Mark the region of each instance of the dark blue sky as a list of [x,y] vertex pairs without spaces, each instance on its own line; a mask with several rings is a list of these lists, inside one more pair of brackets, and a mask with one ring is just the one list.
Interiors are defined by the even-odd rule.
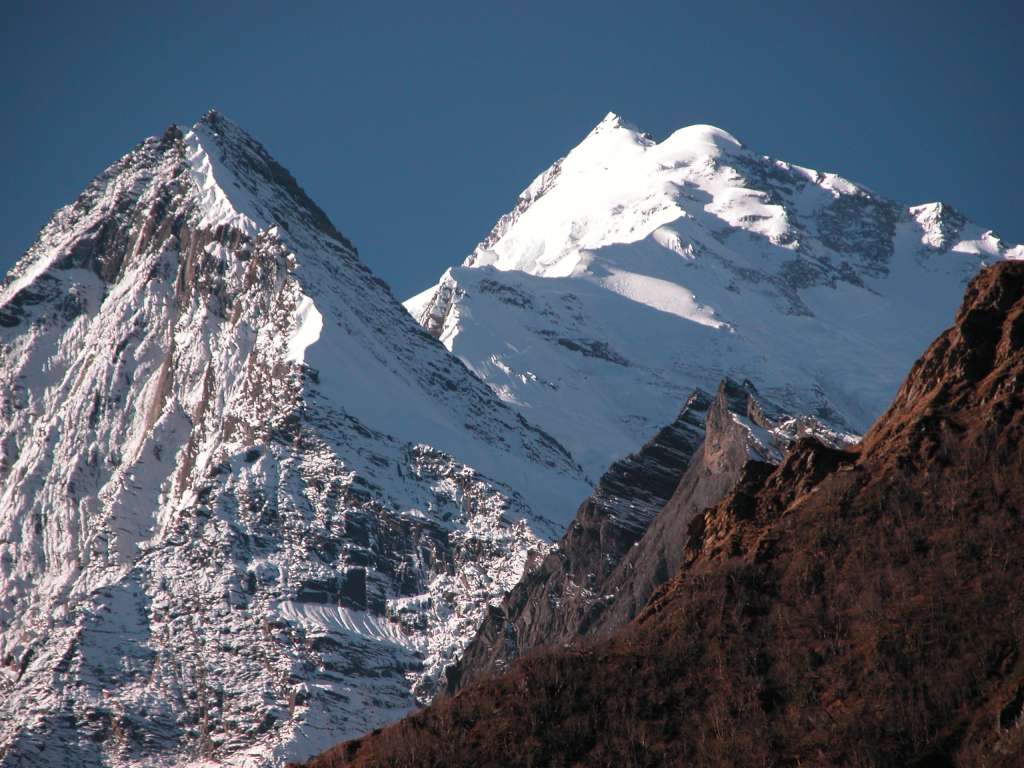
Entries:
[[610,109],[660,138],[684,125],[706,121],[726,129],[758,151],[818,169],[833,170],[906,203],[945,199],[1011,241],[1024,240],[1024,157],[1020,142],[1024,120],[1024,11],[1022,2],[605,2],[520,2],[120,3],[7,3],[0,38],[0,150],[4,159],[0,213],[0,266],[5,270],[23,252],[53,210],[72,199],[94,175],[145,137],[173,122],[190,123],[214,105],[262,141],[359,247],[365,260],[402,298],[430,284],[447,265],[461,261],[534,176],[570,148]]

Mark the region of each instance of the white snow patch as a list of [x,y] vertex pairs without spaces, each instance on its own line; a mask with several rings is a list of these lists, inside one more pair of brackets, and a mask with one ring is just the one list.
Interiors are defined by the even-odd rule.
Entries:
[[747,434],[746,445],[748,458],[776,464],[782,463],[783,455],[773,438],[772,433],[748,419],[733,412],[729,412],[733,422],[740,426]]
[[[200,225],[211,227],[227,225],[241,230],[250,236],[255,236],[261,229],[254,218],[240,211],[223,187],[228,181],[229,173],[218,165],[205,147],[200,134],[201,130],[198,126],[185,134],[186,155],[191,177],[199,192],[198,200],[203,213]],[[237,198],[241,193],[239,190],[232,195]]]
[[659,145],[663,150],[669,150],[673,152],[690,154],[705,153],[717,154],[743,148],[742,143],[731,134],[724,130],[711,125],[699,124],[685,127],[676,131]]
[[438,286],[435,284],[403,302],[405,309],[418,321],[424,311],[435,294]]
[[601,281],[604,286],[624,297],[653,308],[699,324],[718,329],[728,326],[714,318],[714,310],[697,303],[695,295],[685,287],[669,281],[649,276],[621,271],[613,271],[611,275]]
[[387,641],[412,649],[412,644],[398,626],[366,611],[355,610],[333,605],[304,603],[293,601],[281,601],[273,607],[280,617],[303,627],[308,634],[318,635],[329,634],[355,634],[371,640]]
[[660,227],[652,233],[652,239],[663,247],[677,254],[687,260],[692,262],[696,257],[695,250],[692,243],[683,244],[678,233],[667,227]]
[[287,342],[287,359],[300,364],[304,362],[306,349],[319,340],[323,325],[323,318],[310,297],[302,295],[294,315],[295,323],[294,329],[289,336]]

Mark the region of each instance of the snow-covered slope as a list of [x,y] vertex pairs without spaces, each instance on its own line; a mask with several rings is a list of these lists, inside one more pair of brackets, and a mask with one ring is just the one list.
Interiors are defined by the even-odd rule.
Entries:
[[500,395],[567,446],[592,478],[668,422],[694,387],[712,389],[723,376],[752,380],[765,395],[792,412],[814,414],[850,431],[862,431],[888,404],[903,374],[937,332],[950,323],[966,282],[984,264],[1000,258],[1024,258],[1024,246],[1009,246],[941,203],[906,208],[849,181],[756,154],[722,129],[700,125],[680,129],[659,144],[610,113],[577,147],[538,177],[462,266],[449,270],[436,286],[405,302],[410,312]]
[[507,406],[416,324],[359,260],[353,247],[257,142],[214,112],[191,128],[170,128],[161,138],[149,139],[97,177],[74,203],[58,211],[0,288],[0,766],[270,764],[303,757],[394,718],[431,694],[442,669],[468,643],[485,607],[518,581],[528,557],[556,536],[589,488],[580,469],[560,445]]

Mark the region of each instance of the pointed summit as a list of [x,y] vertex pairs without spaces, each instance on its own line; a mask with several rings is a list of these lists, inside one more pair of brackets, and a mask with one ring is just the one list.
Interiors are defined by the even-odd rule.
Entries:
[[356,248],[334,225],[324,211],[307,195],[287,169],[277,162],[261,143],[219,111],[211,109],[199,119],[185,135],[188,162],[195,182],[201,191],[205,213],[204,220],[209,226],[230,225],[252,234],[257,230],[277,226],[297,245],[315,247],[331,239],[353,256]]
[[248,145],[256,152],[269,156],[267,150],[252,136],[237,123],[215,108],[211,108],[198,119],[188,130],[195,131],[205,129],[222,139],[229,142],[239,142]]
[[570,154],[570,158],[574,153],[579,154],[581,148],[592,145],[596,142],[604,145],[607,141],[620,142],[629,145],[638,145],[642,146],[655,143],[650,137],[642,132],[632,123],[616,113],[608,112],[605,116],[584,138]]
[[667,152],[681,148],[689,148],[690,152],[711,151],[716,154],[722,151],[742,149],[746,146],[728,131],[710,124],[695,124],[678,129],[662,142],[656,142],[649,133],[644,132],[633,123],[614,112],[608,112],[602,120],[590,131],[581,144],[589,141],[593,137],[621,131],[639,139],[644,146],[657,146],[659,151]]
[[224,119],[220,112],[215,108],[211,107],[197,122],[196,124],[206,123],[207,124],[214,124],[220,120]]
[[[984,262],[1023,253],[944,207],[907,208],[836,176],[793,165],[750,151],[730,132],[708,124],[683,127],[658,143],[638,133],[615,113],[608,113],[583,141],[536,178],[461,267],[453,270],[436,286],[434,298],[417,297],[418,319],[494,388],[571,449],[593,478],[673,417],[678,403],[694,387],[711,391],[723,374],[748,380],[791,413],[813,413],[850,432],[865,428],[891,397],[907,364],[948,320],[967,280]],[[919,302],[908,285],[928,284],[930,301]]]
[[[416,325],[287,172],[254,138],[212,111],[192,125],[143,142],[97,177],[74,202],[57,213],[0,290],[0,701],[0,763],[7,765],[183,765],[200,752],[228,765],[236,758],[271,766],[310,754],[312,733],[358,733],[380,725],[432,693],[445,666],[458,656],[486,608],[517,580],[532,551],[543,551],[560,530],[545,515],[568,515],[589,486],[573,457],[551,436],[531,425]],[[133,736],[123,744],[111,739],[111,711],[130,725]]]
[[613,129],[617,128],[621,128],[632,131],[638,131],[635,125],[616,113],[609,111],[595,127],[592,131]]

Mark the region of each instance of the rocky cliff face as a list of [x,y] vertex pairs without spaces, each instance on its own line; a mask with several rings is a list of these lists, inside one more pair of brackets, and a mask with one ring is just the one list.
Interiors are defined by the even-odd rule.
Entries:
[[565,535],[538,568],[530,570],[502,603],[491,607],[482,626],[458,664],[449,671],[449,691],[503,670],[514,658],[544,646],[561,647],[579,642],[582,637],[622,627],[641,609],[654,590],[674,574],[683,560],[680,543],[693,517],[720,500],[742,476],[762,476],[780,461],[788,446],[801,435],[814,435],[832,445],[852,445],[856,437],[833,431],[813,418],[791,419],[763,400],[749,382],[740,383],[723,379],[714,398],[698,390],[691,396],[673,424],[662,430],[638,452],[612,465],[599,482],[596,493],[583,503]]
[[311,762],[310,766],[409,765],[597,764],[719,766],[791,765],[1018,766],[1024,756],[1022,638],[1024,507],[1024,266],[1005,262],[984,271],[971,285],[954,327],[939,337],[910,372],[891,406],[854,451],[839,451],[803,438],[770,475],[743,478],[719,504],[695,517],[686,534],[684,565],[628,628],[577,650],[539,653],[513,663],[508,673],[464,690],[382,732],[342,746]]
[[543,553],[566,522],[546,517],[571,508],[590,488],[566,449],[507,406],[417,326],[290,175],[250,136],[214,112],[190,128],[170,127],[162,137],[149,139],[97,177],[74,203],[58,211],[0,288],[0,699],[0,765],[278,764],[394,719],[433,694],[440,674],[470,639],[488,605],[518,581],[528,558]]
[[780,463],[792,445],[802,438],[811,437],[830,447],[850,447],[858,441],[856,436],[835,431],[812,417],[790,417],[761,398],[749,382],[740,385],[726,378],[720,386],[714,406],[707,415],[705,439],[693,456],[670,499],[654,519],[642,538],[626,554],[605,583],[605,607],[599,620],[589,629],[589,633],[608,632],[623,626],[637,615],[657,589],[672,577],[683,563],[683,542],[692,520],[716,504],[738,484],[756,482]]
[[673,423],[663,429],[637,452],[613,464],[601,479],[593,495],[583,502],[563,537],[536,568],[530,570],[501,603],[490,607],[483,623],[460,662],[447,672],[450,691],[505,668],[510,661],[527,651],[546,645],[559,646],[577,640],[601,611],[605,593],[604,584],[623,556],[639,539],[671,495],[679,478],[703,439],[705,418],[713,400],[704,392],[693,393]]

